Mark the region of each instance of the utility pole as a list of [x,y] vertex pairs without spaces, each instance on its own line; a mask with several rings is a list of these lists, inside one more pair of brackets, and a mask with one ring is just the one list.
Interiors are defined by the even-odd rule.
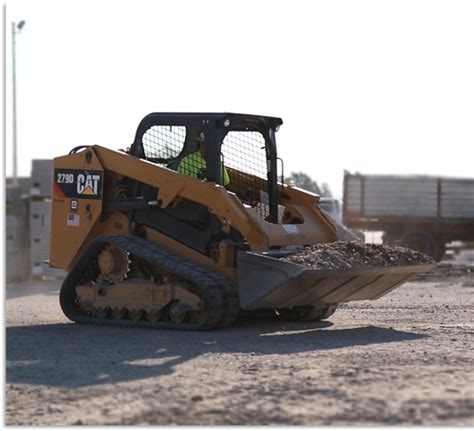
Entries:
[[[6,54],[7,50],[7,45],[6,38],[7,34],[6,25],[6,5],[4,2],[3,7],[3,44],[2,48],[3,50],[3,77],[2,81],[3,89],[3,116],[2,120],[3,130],[3,148],[2,152],[3,160],[3,166],[5,173],[6,171],[5,152],[7,141],[6,125],[7,99],[6,92],[7,94],[7,80],[6,76],[7,68],[6,64],[7,56]],[[2,181],[2,186],[6,185]]]
[[17,24],[13,22],[12,23],[12,87],[13,109],[12,117],[13,119],[13,128],[12,132],[13,140],[13,186],[18,186],[17,169],[17,129],[16,106],[16,42],[16,34],[20,33],[26,22],[22,20]]

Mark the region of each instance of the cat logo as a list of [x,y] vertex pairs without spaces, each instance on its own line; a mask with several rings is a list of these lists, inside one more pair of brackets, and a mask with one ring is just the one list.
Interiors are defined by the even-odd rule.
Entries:
[[99,187],[100,175],[89,175],[79,174],[77,177],[77,193],[80,195],[85,195],[94,196],[98,195],[99,191]]

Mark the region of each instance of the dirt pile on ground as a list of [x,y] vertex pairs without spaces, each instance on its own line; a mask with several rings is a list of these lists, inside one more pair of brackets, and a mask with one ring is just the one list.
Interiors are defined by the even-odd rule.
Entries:
[[401,247],[390,247],[385,245],[375,244],[366,244],[356,241],[347,242],[340,241],[336,242],[314,245],[282,259],[282,260],[304,266],[313,269],[323,270],[338,269],[351,269],[371,267],[381,267],[426,264],[434,263],[433,259],[417,251]]

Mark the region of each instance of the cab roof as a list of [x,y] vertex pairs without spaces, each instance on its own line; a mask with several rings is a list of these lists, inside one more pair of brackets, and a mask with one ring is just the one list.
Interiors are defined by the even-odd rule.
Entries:
[[[158,112],[149,114],[143,118],[138,127],[136,137],[140,136],[153,125],[169,125],[197,127],[202,126],[212,127],[213,122],[215,128],[228,128],[231,130],[249,130],[276,129],[283,123],[282,118],[259,115],[236,113],[201,113],[179,112]],[[230,121],[228,125],[224,124],[226,120]]]

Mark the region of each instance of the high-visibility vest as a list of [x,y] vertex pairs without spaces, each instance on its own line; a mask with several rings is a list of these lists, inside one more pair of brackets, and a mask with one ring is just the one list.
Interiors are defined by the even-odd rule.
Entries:
[[[194,153],[187,156],[180,161],[177,171],[180,173],[199,179],[203,180],[207,178],[206,171],[207,166],[206,161],[202,157],[200,151]],[[227,186],[230,182],[229,176],[227,170],[223,165],[223,172],[224,186]]]

